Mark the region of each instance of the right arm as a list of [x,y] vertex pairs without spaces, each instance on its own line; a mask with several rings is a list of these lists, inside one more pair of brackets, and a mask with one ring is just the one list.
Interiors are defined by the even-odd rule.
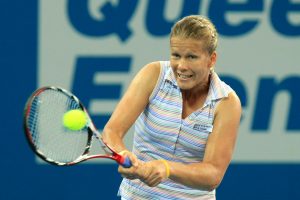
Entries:
[[157,82],[160,72],[160,62],[154,62],[148,64],[141,69],[134,78],[131,83],[124,95],[118,104],[109,120],[105,126],[103,132],[103,140],[113,148],[117,153],[126,149],[126,147],[123,142],[123,138],[129,129],[134,123],[138,117],[145,108],[149,101],[149,98]]

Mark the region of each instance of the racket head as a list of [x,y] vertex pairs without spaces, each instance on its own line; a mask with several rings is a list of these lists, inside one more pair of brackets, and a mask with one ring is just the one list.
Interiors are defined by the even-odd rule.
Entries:
[[[93,131],[94,128],[87,112],[83,105],[78,98],[66,90],[58,87],[48,86],[37,89],[29,98],[25,106],[24,113],[24,129],[27,140],[31,148],[40,158],[49,163],[61,166],[68,165],[72,165],[82,161],[81,157],[83,157],[89,153],[91,146]],[[63,124],[63,117],[66,112],[75,109],[85,111],[88,123],[83,129],[76,131],[67,129]]]

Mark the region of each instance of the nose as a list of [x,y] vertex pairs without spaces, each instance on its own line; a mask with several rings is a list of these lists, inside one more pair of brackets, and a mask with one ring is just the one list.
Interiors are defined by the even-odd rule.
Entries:
[[190,67],[188,67],[188,61],[187,63],[184,59],[180,59],[178,62],[177,67],[179,70],[186,70]]

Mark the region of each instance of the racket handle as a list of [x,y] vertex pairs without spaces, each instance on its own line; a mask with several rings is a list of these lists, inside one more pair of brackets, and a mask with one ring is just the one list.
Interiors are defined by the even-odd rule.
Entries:
[[125,168],[130,168],[132,165],[131,160],[127,157],[125,157],[124,161],[121,165]]

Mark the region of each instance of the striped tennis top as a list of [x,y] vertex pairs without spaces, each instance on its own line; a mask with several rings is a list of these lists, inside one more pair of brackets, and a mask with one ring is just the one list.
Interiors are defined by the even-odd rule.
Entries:
[[[182,119],[182,100],[181,91],[177,84],[176,80],[169,61],[160,61],[161,67],[159,78],[156,85],[149,99],[149,102],[145,109],[138,118],[135,124],[135,129],[133,145],[133,152],[140,160],[147,161],[158,159],[163,159],[176,162],[189,163],[201,162],[203,160],[207,139],[213,128],[214,111],[221,99],[227,97],[232,90],[228,85],[221,81],[215,71],[211,74],[209,90],[206,100],[203,107],[194,112],[184,119]],[[215,199],[215,191],[205,191],[188,187],[168,179],[164,181],[155,187],[149,187],[139,180],[129,180],[124,178],[119,189],[119,194],[122,198],[128,200],[135,199],[170,199],[174,200],[199,199]]]

